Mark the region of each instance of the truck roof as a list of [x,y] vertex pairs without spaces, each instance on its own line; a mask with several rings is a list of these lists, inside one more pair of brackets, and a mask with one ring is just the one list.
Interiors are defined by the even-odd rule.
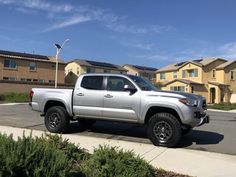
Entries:
[[116,73],[118,74],[112,73],[84,73],[86,74],[81,74],[81,76],[132,76],[128,74],[122,74]]

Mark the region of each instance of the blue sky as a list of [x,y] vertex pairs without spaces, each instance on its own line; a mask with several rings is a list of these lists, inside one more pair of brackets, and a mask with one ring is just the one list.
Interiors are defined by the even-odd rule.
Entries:
[[122,65],[127,63],[155,67],[159,68],[168,64],[191,59],[198,59],[202,57],[222,57],[229,60],[236,59],[236,25],[235,21],[236,17],[236,0],[171,0],[57,0],[51,1],[47,0],[0,0],[0,49],[21,52],[33,53],[45,55],[55,55],[56,51],[54,43],[62,43],[65,39],[69,38],[70,40],[65,46],[60,56],[66,61],[73,59],[88,59],[109,62]]

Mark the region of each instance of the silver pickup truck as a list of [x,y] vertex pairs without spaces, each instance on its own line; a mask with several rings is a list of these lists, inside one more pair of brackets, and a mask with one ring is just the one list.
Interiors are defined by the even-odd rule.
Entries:
[[78,120],[81,125],[86,126],[91,126],[97,120],[119,121],[146,125],[147,129],[147,134],[154,145],[169,147],[173,147],[177,145],[183,135],[187,133],[194,127],[203,125],[205,123],[209,123],[209,117],[206,113],[206,101],[203,97],[192,94],[177,92],[172,92],[159,90],[147,81],[139,77],[131,75],[113,74],[85,74],[78,77],[75,89],[51,89],[33,88],[30,93],[31,100],[30,104],[33,110],[41,112],[44,117],[45,125],[48,131],[55,133],[62,133],[68,130],[70,120]]

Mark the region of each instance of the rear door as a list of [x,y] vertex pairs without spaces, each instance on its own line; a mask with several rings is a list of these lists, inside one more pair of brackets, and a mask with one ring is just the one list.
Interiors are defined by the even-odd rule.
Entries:
[[73,109],[75,114],[75,116],[86,117],[100,117],[102,116],[104,91],[103,76],[84,76],[82,79],[81,84],[75,88],[74,93],[73,105]]
[[104,107],[103,116],[107,118],[108,119],[117,119],[124,120],[137,121],[139,112],[140,98],[140,93],[137,89],[137,92],[133,93],[129,91],[125,91],[124,86],[126,85],[130,85],[128,86],[136,88],[135,87],[128,79],[120,76],[109,76],[107,79],[107,85],[106,90],[104,93]]

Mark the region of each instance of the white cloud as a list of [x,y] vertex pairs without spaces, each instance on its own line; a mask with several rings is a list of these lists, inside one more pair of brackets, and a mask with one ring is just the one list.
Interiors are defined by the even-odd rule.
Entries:
[[117,21],[115,21],[115,22],[107,24],[106,26],[110,29],[116,32],[123,33],[141,34],[154,33],[160,33],[164,31],[169,31],[174,28],[167,26],[163,26],[153,25],[143,26],[131,25],[123,24]]
[[40,10],[49,11],[57,13],[68,12],[72,10],[74,8],[71,5],[67,4],[60,4],[52,3],[41,0],[23,0],[25,1],[21,1],[21,4],[26,7],[28,8]]
[[153,46],[153,44],[145,43],[146,44],[138,42],[134,42],[128,41],[130,42],[121,42],[122,45],[136,48],[144,50],[152,50]]
[[[172,30],[173,28],[169,26],[149,25],[143,26],[145,25],[128,24],[125,20],[127,17],[115,15],[112,11],[103,9],[96,8],[91,8],[87,6],[83,6],[81,5],[76,7],[76,8],[72,5],[63,0],[64,4],[57,1],[35,0],[0,0],[0,4],[8,5],[12,5],[14,8],[20,12],[29,14],[30,13],[35,13],[35,11],[45,11],[46,17],[55,21],[55,24],[45,30],[43,30],[44,32],[59,29],[73,25],[75,25],[87,21],[99,21],[102,25],[115,32],[122,33],[141,34],[156,33],[160,33],[166,31]],[[144,48],[151,48],[147,46],[137,45],[137,47]]]
[[44,0],[0,0],[1,5],[2,4],[9,5],[14,5],[18,8],[26,8],[30,9],[46,11],[48,12],[61,13],[70,12],[73,8],[74,7],[69,4],[52,3]]
[[15,3],[15,0],[0,0],[0,3],[5,4],[10,4]]
[[219,48],[219,52],[221,52],[221,57],[225,58],[234,59],[236,58],[236,42],[233,42],[225,44]]
[[44,32],[50,31],[63,28],[74,25],[85,22],[90,21],[91,19],[90,17],[82,16],[74,16],[76,17],[69,18],[66,20],[60,23],[54,25],[50,27],[43,31]]

